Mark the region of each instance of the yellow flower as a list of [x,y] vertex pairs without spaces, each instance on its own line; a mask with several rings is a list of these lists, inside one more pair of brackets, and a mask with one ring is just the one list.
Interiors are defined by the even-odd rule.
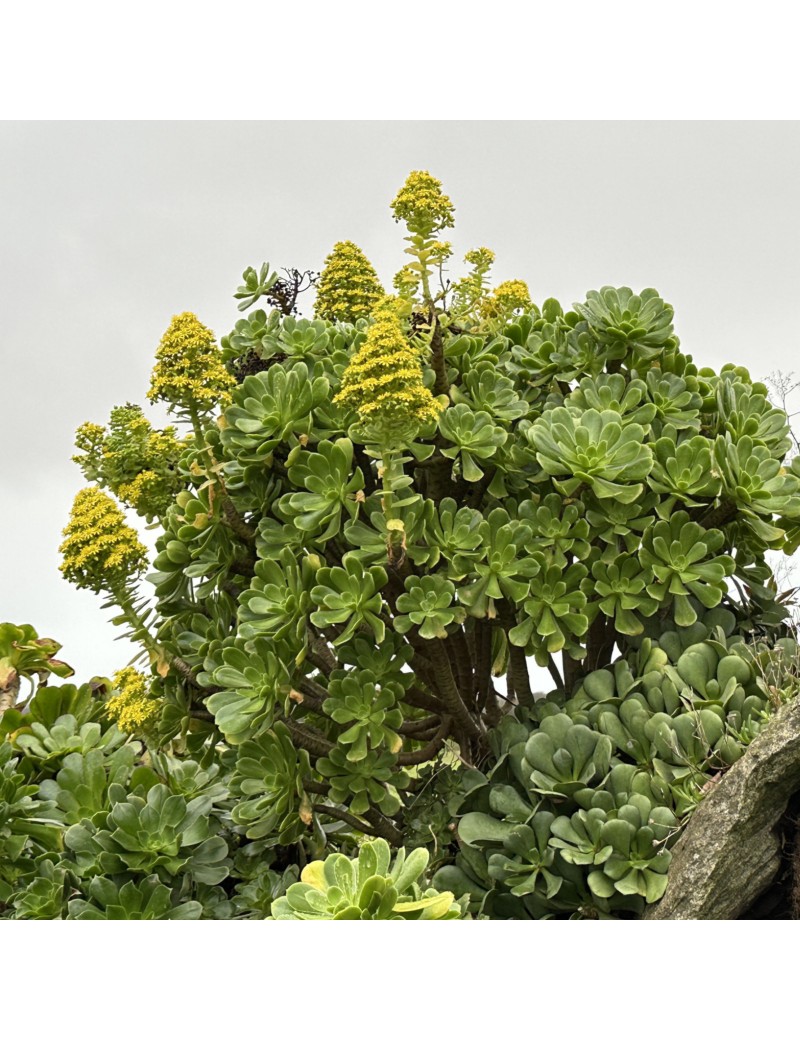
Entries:
[[156,353],[156,362],[147,396],[150,401],[162,400],[168,403],[171,411],[176,409],[187,414],[206,413],[218,406],[222,407],[230,403],[230,391],[236,386],[235,381],[225,368],[212,331],[202,324],[192,312],[185,312],[173,317]]
[[413,234],[420,234],[427,237],[445,228],[454,226],[454,208],[449,198],[441,191],[441,182],[426,171],[412,171],[404,184],[391,204],[391,208],[396,221],[404,221]]
[[374,320],[363,342],[353,356],[343,376],[341,390],[333,400],[353,406],[363,422],[378,422],[388,435],[393,427],[400,433],[410,426],[437,419],[443,406],[424,385],[418,352],[411,344],[404,332],[398,309],[398,299],[386,296],[373,311]]
[[480,247],[465,253],[464,262],[471,265],[473,269],[468,275],[456,281],[452,288],[452,310],[463,320],[469,317],[475,318],[475,308],[482,309],[486,292],[485,279],[495,259],[495,252],[485,247]]
[[452,255],[452,243],[445,241],[431,242],[427,250],[430,258],[436,266],[445,263]]
[[179,458],[184,446],[176,437],[175,428],[170,426],[163,430],[154,430],[139,406],[128,404],[112,408],[109,429],[93,423],[84,423],[76,432],[76,447],[84,453],[72,457],[80,466],[86,479],[107,489],[149,521],[155,516],[163,516],[182,483],[178,467]]
[[466,253],[464,257],[464,261],[473,266],[483,274],[493,265],[495,258],[495,253],[486,247],[480,247]]
[[153,470],[143,470],[130,481],[119,486],[117,492],[121,500],[132,508],[139,511],[139,507],[149,503],[152,498],[158,496],[162,490],[161,486],[161,479]]
[[400,297],[407,299],[414,297],[418,289],[420,281],[420,277],[418,272],[414,270],[412,266],[409,264],[401,268],[395,275],[393,279],[393,286]]
[[128,526],[123,513],[113,500],[97,487],[88,487],[81,490],[75,497],[68,524],[64,531],[65,540],[59,548],[64,558],[60,568],[66,579],[80,588],[88,588],[96,592],[123,587],[147,567],[146,551],[134,530]]
[[318,318],[334,322],[339,321],[353,323],[360,318],[367,318],[375,304],[384,294],[374,268],[360,248],[350,241],[336,243],[328,257],[320,278],[315,305],[315,313]]
[[510,280],[499,284],[489,298],[485,300],[481,309],[482,316],[486,319],[492,319],[496,318],[505,319],[511,316],[515,310],[529,310],[532,305],[530,294],[527,284],[520,280]]
[[127,733],[139,733],[158,718],[161,710],[161,701],[151,695],[148,689],[146,675],[129,666],[117,672],[113,678],[114,687],[118,692],[105,705],[106,714],[117,723],[120,730]]
[[[105,428],[98,424],[90,422],[85,422],[76,430],[76,447],[81,451],[88,453],[94,452],[98,450],[102,444],[105,434]],[[74,456],[73,461],[80,462],[82,457]]]

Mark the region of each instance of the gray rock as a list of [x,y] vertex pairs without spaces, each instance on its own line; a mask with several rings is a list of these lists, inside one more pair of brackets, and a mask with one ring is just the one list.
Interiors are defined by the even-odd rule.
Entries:
[[754,740],[743,757],[724,775],[695,811],[684,834],[675,847],[669,874],[669,883],[663,899],[646,910],[644,918],[651,920],[729,920],[739,918],[774,881],[781,865],[781,835],[779,825],[791,796],[800,789],[800,700],[796,700],[782,708]]

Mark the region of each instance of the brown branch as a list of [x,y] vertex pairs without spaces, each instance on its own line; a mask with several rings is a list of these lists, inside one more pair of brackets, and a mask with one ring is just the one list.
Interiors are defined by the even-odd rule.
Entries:
[[509,691],[513,691],[517,701],[522,706],[529,707],[533,706],[533,697],[531,689],[526,657],[523,648],[514,645],[507,634],[516,622],[516,611],[514,606],[506,600],[500,600],[498,604],[498,614],[502,621],[506,634],[508,649],[508,658],[507,679],[509,687]]
[[[488,684],[486,703],[482,710],[483,715],[490,726],[496,726],[499,722],[504,714],[516,707],[516,703],[505,696],[498,691],[490,680]],[[498,699],[506,702],[505,708],[498,703]]]
[[483,497],[493,478],[495,470],[494,466],[488,466],[480,480],[471,485],[469,494],[466,497],[466,504],[470,507],[476,509],[480,507]]
[[468,736],[478,741],[483,741],[484,735],[461,698],[450,665],[446,651],[438,640],[433,640],[431,648],[433,666],[436,688],[447,708],[457,721],[459,728],[463,729]]
[[404,766],[419,764],[434,759],[442,746],[450,728],[451,721],[448,715],[442,719],[440,727],[430,742],[417,751],[398,754],[397,765]]
[[436,317],[431,342],[431,363],[435,376],[433,391],[434,395],[448,394],[450,387],[444,354],[442,327]]
[[738,510],[737,502],[731,499],[723,499],[718,506],[707,511],[700,519],[700,523],[706,530],[714,528],[720,528],[734,518]]
[[556,688],[561,692],[565,692],[564,683],[563,679],[552,657],[548,653],[547,668],[556,685]]
[[231,599],[238,601],[238,598],[242,590],[232,582],[230,581],[223,580],[220,585],[220,589],[228,595],[229,595]]
[[522,648],[509,642],[509,664],[508,677],[519,704],[525,707],[533,707],[534,699],[532,694],[526,656]]
[[401,735],[410,735],[421,732],[425,732],[431,729],[438,724],[440,720],[438,715],[431,715],[422,719],[412,720],[403,723],[397,730]]
[[477,697],[476,706],[481,713],[488,707],[491,687],[492,645],[492,628],[481,619],[477,622],[476,631],[477,642],[475,671],[476,677],[476,691]]
[[312,806],[313,811],[330,816],[346,823],[355,830],[376,838],[385,836],[378,831],[371,828],[353,815],[340,808],[320,803],[314,803]]
[[256,539],[256,533],[243,519],[236,509],[226,490],[222,489],[221,504],[224,515],[223,522],[229,527],[244,541],[248,543],[254,543]]
[[327,676],[338,666],[336,658],[330,649],[326,640],[319,635],[313,630],[309,628],[308,631],[310,638],[310,647],[308,651],[308,658],[315,667],[321,672]]
[[403,834],[389,819],[373,807],[368,810],[364,815],[366,820],[372,825],[377,836],[382,837],[393,846],[398,847],[403,844]]
[[[427,470],[447,464],[452,465],[451,460],[445,456],[433,454],[427,458],[413,461],[414,468],[423,470]],[[443,441],[442,443],[448,443]]]
[[328,697],[328,691],[314,680],[304,676],[297,680],[297,687],[302,693],[321,703]]
[[425,477],[425,496],[437,502],[453,493],[455,485],[452,479],[452,460],[442,455],[434,455],[426,462]]
[[462,698],[467,697],[469,703],[474,703],[475,687],[475,680],[473,672],[474,664],[471,651],[463,630],[460,626],[456,631],[449,635],[445,643],[446,647],[450,650],[451,661],[454,661],[459,685],[462,692]]
[[413,670],[431,690],[435,688],[435,676],[431,654],[431,641],[423,639],[413,628],[405,637],[414,650],[414,656],[409,664]]
[[572,694],[579,681],[582,677],[584,673],[581,662],[571,657],[565,649],[562,653],[562,668],[564,676],[564,688],[568,696]]
[[234,573],[244,577],[250,579],[254,576],[255,570],[256,558],[248,556],[243,558],[236,558],[230,562],[229,569]]
[[587,653],[585,661],[589,671],[594,671],[605,667],[611,660],[615,644],[615,633],[610,620],[599,610],[597,616],[590,627],[587,639]]
[[[462,700],[469,696],[468,692],[470,687],[469,683],[465,682],[463,663],[455,652],[451,638],[448,636],[439,641],[447,656],[451,671],[459,691]],[[469,700],[465,700],[466,707],[469,707]]]
[[404,695],[403,700],[411,706],[423,710],[430,711],[440,716],[446,711],[445,705],[437,698],[429,692],[424,690],[419,686],[415,684],[408,689]]
[[[177,672],[191,685],[197,690],[204,689],[199,685],[194,671],[190,665],[181,657],[177,655],[168,655],[168,660],[171,667]],[[209,691],[203,690],[205,696]]]
[[289,731],[293,741],[316,758],[328,755],[335,745],[329,742],[321,732],[306,724],[301,725],[288,717],[284,717],[283,721]]

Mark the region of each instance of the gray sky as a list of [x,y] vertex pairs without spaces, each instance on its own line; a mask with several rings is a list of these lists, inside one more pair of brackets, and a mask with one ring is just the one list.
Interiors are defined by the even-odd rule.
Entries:
[[29,623],[65,644],[60,655],[76,667],[78,681],[122,667],[130,657],[92,593],[73,589],[60,576],[57,549],[74,493],[83,485],[79,469],[70,461],[75,427],[85,420],[106,423],[111,406],[128,400],[144,404],[155,347],[173,314],[191,309],[221,337],[239,316],[232,297],[245,267],[262,263],[320,269],[333,242],[349,237],[365,250],[387,285],[404,260],[402,234],[387,206],[411,169],[430,169],[456,205],[455,256],[482,244],[496,250],[495,278],[524,278],[537,302],[554,295],[567,305],[605,284],[655,287],[674,307],[682,346],[701,364],[743,363],[759,378],[776,369],[800,369],[794,309],[800,283],[800,122],[724,123],[57,123],[0,123],[0,351],[2,378],[0,501],[0,620]]

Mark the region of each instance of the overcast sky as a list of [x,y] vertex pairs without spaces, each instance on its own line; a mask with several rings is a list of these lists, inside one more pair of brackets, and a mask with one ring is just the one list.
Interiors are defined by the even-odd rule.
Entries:
[[655,287],[673,306],[682,346],[702,365],[744,364],[759,378],[776,369],[799,370],[796,304],[800,287],[800,123],[305,123],[0,123],[0,346],[2,362],[0,505],[0,620],[28,623],[65,644],[60,655],[76,667],[78,681],[125,666],[132,651],[117,641],[96,596],[69,586],[58,573],[60,536],[82,476],[72,461],[74,429],[85,420],[106,423],[111,406],[128,401],[144,403],[155,348],[173,313],[192,310],[221,337],[238,318],[233,294],[247,265],[320,269],[333,243],[348,237],[363,247],[387,285],[404,260],[401,232],[387,206],[411,169],[427,169],[441,179],[456,208],[455,256],[482,244],[496,250],[496,279],[524,278],[537,302],[554,295],[567,305],[605,284]]

